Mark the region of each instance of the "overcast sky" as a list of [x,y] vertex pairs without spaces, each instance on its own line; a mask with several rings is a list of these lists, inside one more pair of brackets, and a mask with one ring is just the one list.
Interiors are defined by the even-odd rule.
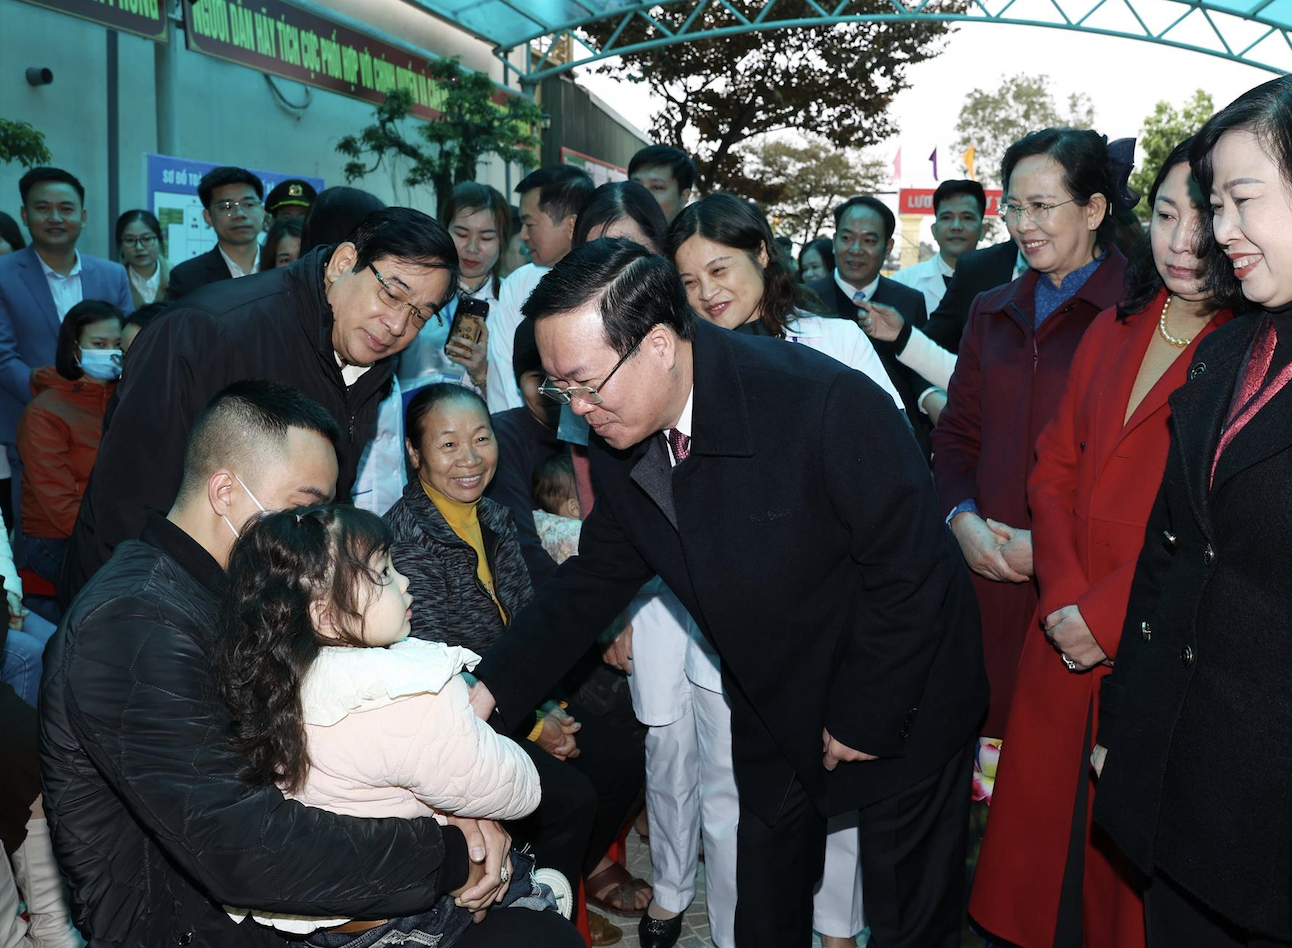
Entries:
[[[999,84],[1002,77],[1019,73],[1049,76],[1056,99],[1061,105],[1072,92],[1085,92],[1093,100],[1097,129],[1111,139],[1137,135],[1144,119],[1161,99],[1180,106],[1199,87],[1206,89],[1219,109],[1248,88],[1274,77],[1273,73],[1204,54],[1125,39],[1036,27],[966,23],[957,28],[938,57],[908,69],[911,88],[897,96],[892,109],[901,132],[872,151],[889,160],[901,145],[904,187],[930,187],[934,184],[927,156],[938,146],[941,177],[958,176],[954,126],[966,93],[976,87],[988,89]],[[618,81],[608,76],[590,76],[584,70],[578,79],[645,130],[650,125],[647,117],[659,109],[644,85]],[[1172,16],[1181,5],[1160,0],[1138,0],[1163,16]],[[1186,41],[1217,43],[1192,26],[1191,20],[1178,35]],[[1109,0],[1108,24],[1129,17],[1118,0]],[[1157,22],[1140,6],[1141,14],[1156,28]],[[1035,0],[1018,0],[1017,8]]]

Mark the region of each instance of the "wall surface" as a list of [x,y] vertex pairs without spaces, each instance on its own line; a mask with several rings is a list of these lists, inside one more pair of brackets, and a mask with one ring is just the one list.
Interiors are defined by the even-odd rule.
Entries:
[[[178,83],[177,152],[181,157],[322,177],[329,185],[345,183],[342,170],[346,160],[335,152],[336,141],[372,121],[372,104],[265,75],[248,68],[187,51],[182,30],[176,30]],[[102,256],[108,251],[112,221],[108,219],[107,30],[95,24],[12,0],[0,0],[0,115],[31,123],[44,133],[55,164],[77,175],[87,187],[87,224],[79,247],[85,252]],[[119,33],[119,208],[146,207],[143,156],[158,149],[154,43]],[[501,80],[502,66],[485,43],[398,0],[329,0],[313,5],[322,13],[328,8],[436,55],[460,55],[464,64]],[[384,167],[355,183],[389,202],[434,211],[430,190],[404,187],[401,167]],[[0,168],[0,209],[17,218],[20,205],[17,184],[23,168],[3,164]],[[518,178],[496,161],[481,169],[480,179],[503,190]],[[24,71],[30,66],[47,67],[54,72],[53,84],[33,88],[25,82]]]
[[626,169],[634,153],[652,142],[647,136],[610,111],[593,94],[563,75],[542,81],[538,96],[542,106],[552,117],[552,126],[545,135],[541,153],[543,165],[560,163],[560,151],[563,146],[595,159]]

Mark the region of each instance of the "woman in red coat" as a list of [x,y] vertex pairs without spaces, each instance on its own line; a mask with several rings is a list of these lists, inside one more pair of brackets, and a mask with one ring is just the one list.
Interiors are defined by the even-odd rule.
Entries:
[[1195,233],[1203,199],[1191,179],[1186,142],[1175,149],[1160,171],[1149,197],[1153,212],[1148,245],[1130,267],[1128,303],[1099,315],[1076,352],[1060,409],[1037,443],[1037,462],[1028,484],[1040,602],[1024,642],[992,805],[971,899],[971,914],[986,931],[1025,948],[1067,948],[1071,946],[1142,948],[1145,942],[1143,907],[1136,881],[1126,874],[1114,848],[1089,821],[1095,787],[1088,762],[1101,679],[1108,674],[1120,637],[1131,583],[1146,524],[1165,466],[1169,437],[1167,396],[1183,383],[1199,341],[1231,316],[1210,304],[1195,251]]
[[985,740],[1002,738],[1024,633],[1036,606],[1026,485],[1034,463],[1036,440],[1058,406],[1073,354],[1087,328],[1099,313],[1123,299],[1125,258],[1111,243],[1113,209],[1135,203],[1121,198],[1124,178],[1112,170],[1103,137],[1090,130],[1048,129],[1026,136],[1007,149],[1001,175],[1006,184],[1002,213],[1031,270],[1010,284],[979,295],[971,306],[945,408],[933,434],[935,482],[948,520],[972,571],[981,614],[985,657],[991,690],[989,713],[982,731]]

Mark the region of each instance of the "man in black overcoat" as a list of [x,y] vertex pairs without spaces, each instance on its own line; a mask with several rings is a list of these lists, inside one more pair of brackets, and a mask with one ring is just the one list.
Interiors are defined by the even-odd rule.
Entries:
[[958,945],[973,743],[988,698],[976,606],[964,563],[945,525],[922,454],[891,399],[863,375],[805,347],[730,333],[693,317],[672,264],[627,241],[601,239],[574,251],[545,277],[523,309],[534,325],[550,392],[588,420],[594,434],[589,447],[597,504],[583,528],[579,555],[564,563],[481,662],[472,702],[510,732],[653,574],[662,576],[721,654],[732,715],[734,769],[740,796],[736,941],[743,948],[806,946],[811,942],[812,890],[822,871],[826,816],[857,810],[868,915],[875,943],[886,947]]

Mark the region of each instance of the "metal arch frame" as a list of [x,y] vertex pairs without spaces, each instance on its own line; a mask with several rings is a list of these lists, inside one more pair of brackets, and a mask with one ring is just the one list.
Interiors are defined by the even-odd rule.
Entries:
[[[658,0],[623,4],[609,12],[594,12],[516,41],[515,46],[494,49],[494,55],[504,63],[504,84],[514,71],[522,87],[529,90],[544,79],[605,59],[693,40],[718,38],[756,31],[811,27],[851,22],[989,22],[1050,28],[1143,41],[1200,53],[1281,74],[1289,71],[1272,63],[1250,58],[1248,54],[1276,35],[1279,49],[1287,48],[1292,66],[1292,27],[1266,21],[1259,14],[1275,0],[1261,0],[1252,13],[1245,16],[1203,0],[1169,0],[1183,11],[1162,30],[1153,31],[1135,7],[1136,0],[1099,0],[1075,20],[1065,12],[1059,0],[1048,0],[1062,20],[1048,21],[1007,15],[1018,0],[1009,0],[993,14],[982,0],[971,0],[971,13],[924,12],[935,0],[920,0],[909,8],[900,0],[887,0],[894,12],[859,14],[844,14],[850,0],[828,0],[833,9],[826,9],[826,0],[807,0],[818,16],[777,19],[771,14],[778,0],[764,0],[757,14],[751,17],[724,0]],[[564,38],[586,45],[577,30],[592,23],[618,18],[619,22],[606,43],[586,56],[556,65],[548,65],[551,54]],[[1195,13],[1200,14],[1220,44],[1219,50],[1168,36]],[[1086,25],[1092,16],[1109,4],[1124,6],[1139,25],[1139,32]],[[1265,27],[1253,41],[1233,42],[1217,21],[1217,15]],[[679,27],[671,27],[650,14],[651,10],[686,2],[694,3],[694,9]],[[626,27],[640,18],[663,35],[647,42],[618,45]],[[697,27],[701,12],[711,7],[728,11],[739,23],[711,30]],[[526,54],[524,68],[519,70],[508,54],[543,40],[538,59]],[[589,8],[575,0],[582,9]]]

